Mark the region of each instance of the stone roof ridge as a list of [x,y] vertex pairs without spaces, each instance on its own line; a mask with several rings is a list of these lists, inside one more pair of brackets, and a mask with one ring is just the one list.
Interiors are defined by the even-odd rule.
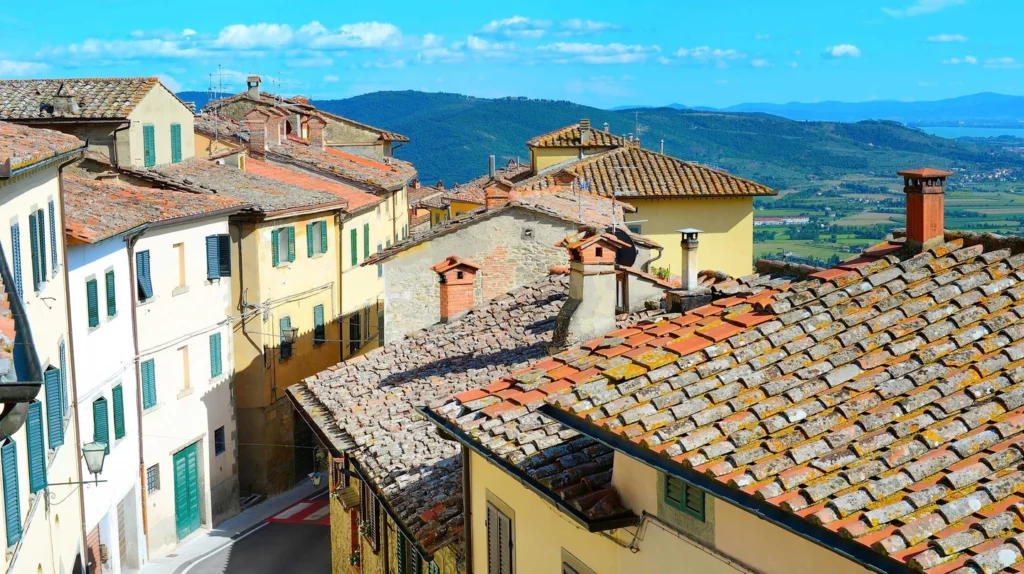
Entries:
[[785,261],[772,260],[762,258],[755,261],[754,266],[758,273],[785,276],[791,276],[796,278],[803,279],[814,273],[819,272],[825,268]]

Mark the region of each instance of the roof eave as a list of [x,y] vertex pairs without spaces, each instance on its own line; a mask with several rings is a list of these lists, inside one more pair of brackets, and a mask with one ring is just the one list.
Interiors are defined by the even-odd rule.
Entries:
[[34,171],[43,169],[57,163],[61,163],[77,155],[82,157],[86,150],[87,146],[84,142],[81,147],[49,157],[39,161],[13,169],[9,174],[0,174],[0,180],[8,179],[26,173],[30,173]]

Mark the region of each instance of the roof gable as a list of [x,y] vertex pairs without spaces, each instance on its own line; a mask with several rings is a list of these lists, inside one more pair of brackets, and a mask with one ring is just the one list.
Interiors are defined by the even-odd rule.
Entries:
[[583,140],[583,130],[578,123],[534,137],[527,142],[527,147],[540,148],[594,147],[619,147],[627,144],[625,139],[612,133],[588,127],[589,139],[585,144]]
[[[43,120],[68,119],[95,120],[99,119],[120,120],[127,119],[144,97],[155,87],[161,84],[158,78],[138,78],[79,78],[24,80],[0,80],[0,119],[13,120]],[[68,98],[67,106],[63,107],[57,102],[60,97]]]

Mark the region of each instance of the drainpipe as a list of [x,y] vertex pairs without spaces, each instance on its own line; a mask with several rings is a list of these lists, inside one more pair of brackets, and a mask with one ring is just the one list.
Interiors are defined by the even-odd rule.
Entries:
[[127,130],[132,126],[130,120],[127,124],[121,127],[117,128],[113,131],[113,162],[115,167],[120,167],[119,163],[117,147],[118,135],[119,132]]
[[465,527],[463,532],[464,538],[465,574],[473,574],[472,537],[472,514],[471,497],[470,458],[471,454],[467,446],[461,445],[462,471],[463,505]]
[[339,211],[336,215],[337,230],[336,247],[335,251],[338,255],[338,308],[336,316],[340,315],[339,326],[339,347],[338,362],[344,361],[345,337],[343,308],[344,289],[343,278],[344,254],[342,249],[344,234],[344,226],[346,219],[344,211]]
[[125,237],[127,250],[129,273],[129,285],[132,327],[132,331],[136,380],[136,406],[139,430],[138,437],[139,458],[140,494],[142,510],[142,521],[143,531],[146,541],[146,560],[149,556],[148,515],[148,486],[146,482],[146,469],[144,457],[142,423],[143,414],[142,401],[143,392],[142,387],[140,349],[137,321],[137,290],[132,283],[135,276],[135,246],[146,230],[145,226],[136,233]]

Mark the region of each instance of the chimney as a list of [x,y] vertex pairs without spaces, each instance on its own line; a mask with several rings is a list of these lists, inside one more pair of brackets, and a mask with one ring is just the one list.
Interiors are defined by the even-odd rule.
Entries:
[[687,291],[692,291],[698,287],[698,275],[699,271],[698,264],[698,237],[702,230],[687,228],[678,230],[681,235],[682,261],[681,273],[682,283],[681,289]]
[[498,182],[492,184],[485,188],[485,207],[487,211],[502,207],[508,203],[510,199],[509,191],[504,184]]
[[475,303],[475,277],[480,267],[473,263],[463,260],[457,256],[453,255],[430,268],[440,276],[440,322],[447,323],[455,320],[467,311],[473,308]]
[[421,188],[421,183],[419,179],[415,177],[412,181],[412,189],[417,190]]
[[269,115],[267,112],[258,108],[254,108],[250,112],[246,114],[244,123],[249,127],[249,140],[250,156],[260,158],[266,156],[267,146],[267,126]]
[[610,131],[610,125],[608,122],[604,122],[603,124],[603,128],[604,132],[609,133]]
[[255,75],[250,75],[247,79],[247,98],[258,101],[260,100],[260,86],[261,80],[259,76]]
[[67,84],[62,83],[55,94],[52,104],[54,115],[62,116],[72,114],[77,114],[80,110],[78,103],[72,90]]
[[299,95],[297,95],[292,98],[292,101],[298,104],[304,105],[308,105],[310,101],[308,97]]
[[592,138],[591,127],[591,123],[589,119],[582,119],[579,121],[580,133],[581,145],[585,146],[590,144]]
[[615,328],[616,298],[617,283],[615,265],[616,251],[629,246],[611,234],[599,233],[592,228],[564,240],[559,244],[568,248],[570,261],[569,297],[563,305],[556,319],[552,344],[557,348],[562,349],[577,345],[603,335]]
[[911,249],[922,251],[944,242],[944,195],[946,178],[953,175],[951,172],[930,168],[919,168],[919,169],[897,172],[904,177],[906,198],[906,243]]
[[326,122],[320,117],[316,115],[312,115],[307,121],[308,137],[311,147],[317,148],[321,150],[325,150],[325,132]]
[[267,109],[269,117],[267,124],[268,138],[268,145],[280,145],[285,138],[286,130],[285,125],[287,121],[287,114],[278,108],[271,107]]
[[488,160],[488,173],[491,180],[495,179],[496,173],[496,162],[495,155],[489,155]]

